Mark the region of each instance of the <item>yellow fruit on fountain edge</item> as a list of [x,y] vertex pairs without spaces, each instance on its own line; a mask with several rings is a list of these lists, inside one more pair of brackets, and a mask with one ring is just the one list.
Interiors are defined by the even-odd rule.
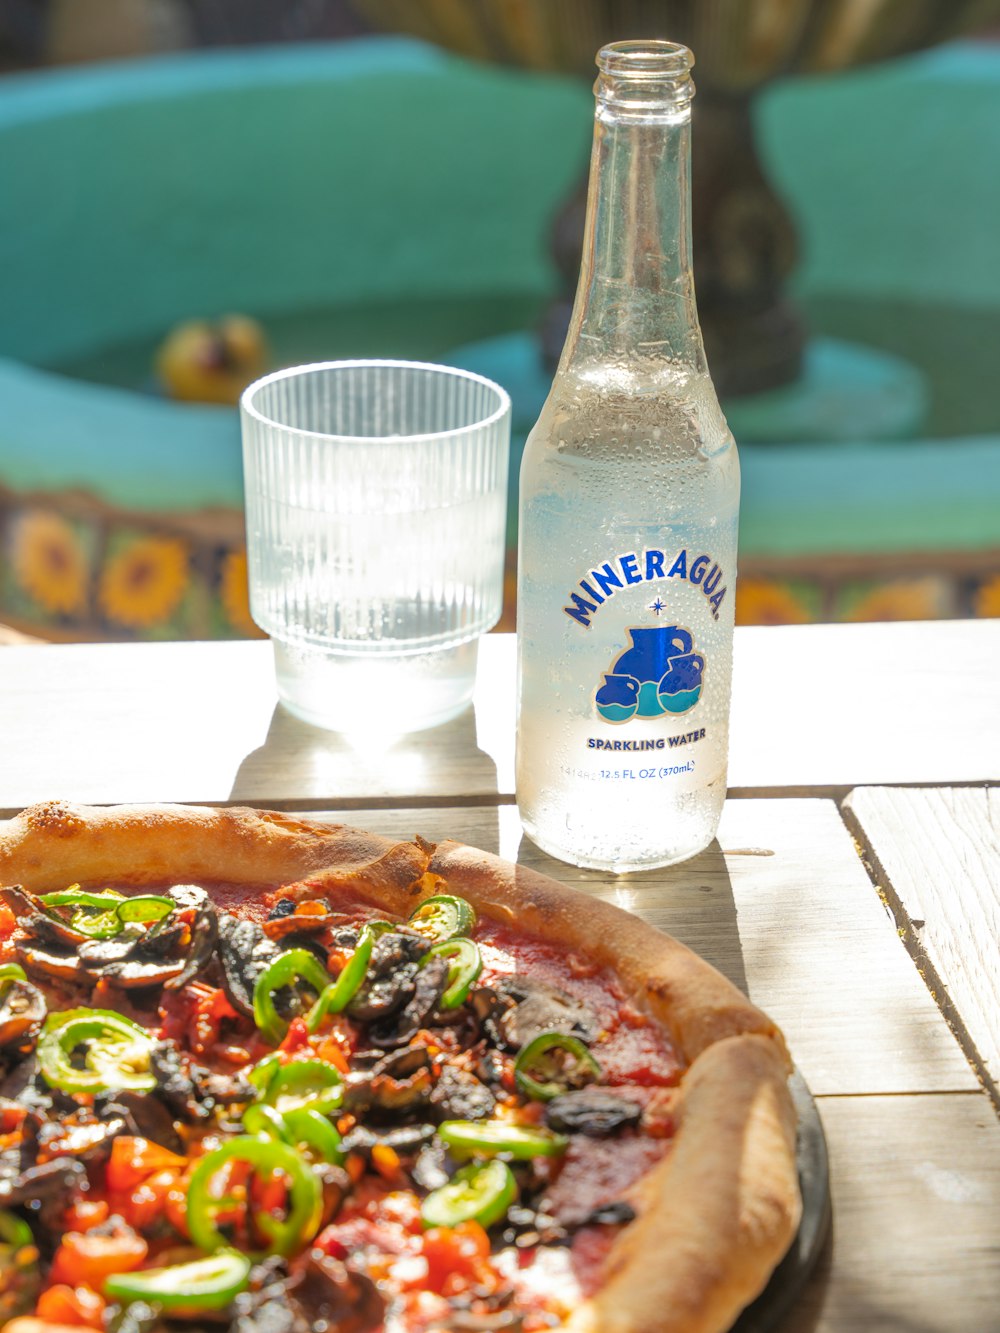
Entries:
[[175,327],[167,336],[157,352],[156,371],[168,396],[183,401],[228,404],[235,404],[246,386],[261,375],[267,369],[268,349],[262,328],[254,319],[240,315],[230,315],[215,321],[189,321]]

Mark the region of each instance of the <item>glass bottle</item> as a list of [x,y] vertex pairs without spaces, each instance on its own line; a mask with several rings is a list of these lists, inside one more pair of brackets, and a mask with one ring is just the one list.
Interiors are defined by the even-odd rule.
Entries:
[[525,447],[520,477],[517,798],[524,829],[543,850],[572,864],[620,872],[670,864],[701,851],[715,835],[726,789],[739,489],[738,455],[709,376],[697,314],[691,264],[690,153],[691,52],[663,41],[631,41],[608,45],[599,52],[595,128],[581,274],[566,343],[548,398]]

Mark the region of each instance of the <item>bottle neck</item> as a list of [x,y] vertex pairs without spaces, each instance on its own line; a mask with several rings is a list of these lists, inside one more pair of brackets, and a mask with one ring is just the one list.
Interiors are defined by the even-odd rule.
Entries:
[[597,101],[581,273],[560,369],[580,369],[588,363],[618,361],[624,356],[648,363],[667,361],[704,371],[705,362],[693,283],[690,205],[690,55],[684,51],[688,63],[668,75],[615,68],[615,62],[599,58],[602,72],[595,87]]

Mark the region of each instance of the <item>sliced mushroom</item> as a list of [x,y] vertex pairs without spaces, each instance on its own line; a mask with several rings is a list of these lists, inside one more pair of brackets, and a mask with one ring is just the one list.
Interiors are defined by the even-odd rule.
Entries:
[[189,885],[175,885],[169,888],[166,895],[175,901],[176,910],[180,911],[192,909],[199,912],[211,904],[209,896],[205,889],[197,885],[187,884]]
[[222,968],[222,984],[228,999],[235,1009],[246,1016],[253,1017],[253,992],[258,977],[265,966],[277,956],[280,950],[265,934],[259,923],[223,912],[218,919],[218,953]]
[[71,1193],[88,1189],[86,1169],[81,1162],[69,1157],[58,1157],[39,1165],[34,1165],[14,1175],[0,1174],[0,1207],[11,1207],[55,1199],[64,1202]]
[[391,1114],[409,1111],[427,1101],[433,1082],[430,1055],[425,1046],[414,1046],[385,1056],[367,1073],[349,1076],[343,1102],[344,1108],[355,1112],[374,1111]]
[[69,1158],[81,1162],[99,1162],[109,1156],[114,1138],[129,1130],[126,1116],[122,1113],[106,1115],[99,1120],[87,1113],[79,1113],[64,1120],[50,1121],[42,1129],[39,1135],[39,1145],[40,1153],[51,1159]]
[[496,1020],[497,1029],[505,1044],[511,1049],[520,1049],[527,1042],[544,1032],[557,1032],[575,1036],[586,1042],[592,1041],[600,1031],[598,1021],[585,1005],[559,988],[521,974],[514,974],[497,983],[497,989],[517,1002]]
[[185,1147],[176,1129],[173,1116],[156,1092],[144,1093],[128,1090],[119,1090],[96,1097],[95,1111],[101,1119],[119,1117],[124,1120],[126,1133],[147,1139],[178,1154],[184,1154]]
[[497,1099],[488,1087],[471,1073],[451,1065],[444,1065],[430,1095],[430,1103],[434,1113],[441,1119],[475,1120],[489,1118],[495,1109]]
[[390,1048],[405,1045],[428,1023],[439,1003],[448,981],[449,967],[448,961],[438,955],[426,961],[417,971],[413,981],[412,993],[400,1011],[372,1026],[369,1035],[371,1040],[381,1047]]
[[[330,912],[329,902],[317,900],[308,900],[292,905],[292,911],[283,911],[279,916],[271,915],[264,924],[263,929],[264,934],[273,941],[282,941],[287,936],[296,934],[315,935],[327,929],[343,925],[349,918],[343,914]],[[286,899],[282,903],[290,901]]]
[[487,986],[480,986],[471,991],[463,1007],[464,1011],[472,1015],[479,1026],[479,1030],[493,1046],[501,1046],[505,1045],[505,1040],[497,1025],[501,1016],[516,1005],[514,997]]
[[139,925],[131,925],[126,927],[117,935],[105,940],[88,940],[77,948],[77,955],[83,965],[88,968],[100,968],[128,959],[144,937],[146,931]]
[[206,896],[205,902],[197,911],[191,930],[191,939],[181,972],[163,984],[168,989],[178,989],[192,980],[207,966],[213,957],[218,939],[218,916],[214,908],[208,901]]
[[24,1050],[33,1043],[46,1017],[47,1007],[43,994],[31,983],[15,978],[0,989],[0,1049],[18,1048]]
[[50,1087],[40,1074],[37,1055],[33,1053],[18,1061],[0,1083],[0,1105],[8,1100],[28,1109],[29,1115],[41,1118],[61,1113],[71,1114],[77,1105],[69,1095]]
[[99,969],[95,969],[91,974],[93,980],[103,980],[116,987],[127,990],[144,988],[152,986],[166,986],[180,976],[185,966],[185,962],[142,961],[136,958],[129,958],[123,961],[111,964]]
[[204,1104],[199,1097],[194,1079],[184,1070],[178,1049],[173,1043],[165,1040],[155,1044],[150,1053],[150,1071],[156,1079],[156,1094],[176,1119],[190,1123],[207,1118],[212,1108]]
[[641,1118],[642,1108],[638,1103],[599,1087],[586,1087],[558,1095],[546,1104],[545,1121],[550,1128],[563,1133],[581,1133],[589,1137],[605,1137],[625,1127],[636,1125]]
[[367,1125],[357,1125],[344,1136],[341,1146],[344,1152],[357,1152],[367,1157],[376,1145],[383,1145],[391,1148],[401,1156],[411,1156],[418,1153],[434,1139],[435,1127],[429,1124],[416,1124],[386,1129],[380,1129]]
[[314,1249],[309,1256],[294,1289],[294,1298],[308,1314],[313,1328],[336,1329],[337,1333],[368,1333],[382,1326],[385,1312],[385,1300],[371,1279]]
[[88,937],[57,918],[50,916],[41,900],[19,886],[0,886],[0,899],[14,914],[21,929],[39,942],[67,948],[73,948]]
[[30,975],[42,977],[69,985],[89,984],[90,977],[75,955],[68,955],[49,952],[20,940],[15,940],[15,951],[18,959]]
[[382,936],[375,942],[365,981],[348,1007],[348,1014],[358,1022],[374,1023],[387,1018],[408,1004],[414,993],[419,961],[430,947],[429,943],[414,935],[393,931]]

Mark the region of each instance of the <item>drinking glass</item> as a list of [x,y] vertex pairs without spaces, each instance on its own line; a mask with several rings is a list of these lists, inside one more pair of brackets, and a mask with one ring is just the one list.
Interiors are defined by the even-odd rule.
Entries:
[[241,401],[251,616],[273,641],[278,693],[288,710],[312,724],[340,731],[405,732],[427,728],[458,714],[472,697],[480,636],[498,622],[502,601],[511,400],[503,389],[481,376],[449,367],[398,361],[372,360],[322,363],[275,372],[249,386]]

